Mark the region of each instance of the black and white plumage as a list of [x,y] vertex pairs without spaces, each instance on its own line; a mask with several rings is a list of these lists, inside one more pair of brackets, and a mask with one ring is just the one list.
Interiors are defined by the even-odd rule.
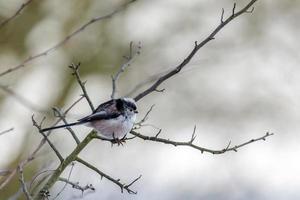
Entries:
[[136,119],[137,109],[136,103],[133,99],[129,98],[121,98],[119,99],[113,99],[99,105],[95,111],[90,115],[78,120],[78,122],[42,129],[43,132],[55,129],[73,126],[76,125],[85,125],[93,128],[100,134],[104,136],[109,139],[123,139],[126,135],[132,128]]

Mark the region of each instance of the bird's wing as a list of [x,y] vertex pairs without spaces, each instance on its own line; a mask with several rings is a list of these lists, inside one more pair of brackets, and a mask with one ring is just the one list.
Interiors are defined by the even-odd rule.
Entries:
[[114,100],[110,100],[101,104],[97,107],[93,113],[93,114],[101,111],[106,111],[108,113],[112,113],[117,111],[117,109],[115,105],[116,105],[115,102],[117,100],[112,99]]
[[78,121],[83,123],[88,122],[94,121],[97,120],[106,120],[118,117],[121,114],[118,112],[113,112],[108,114],[108,113],[104,111],[99,111],[101,112],[96,112],[83,118],[78,120]]

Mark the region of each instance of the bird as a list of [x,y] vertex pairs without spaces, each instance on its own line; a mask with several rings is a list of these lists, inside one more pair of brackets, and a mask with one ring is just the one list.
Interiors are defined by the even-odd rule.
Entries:
[[129,132],[130,132],[134,125],[138,111],[137,110],[137,106],[135,100],[131,98],[120,98],[116,99],[112,99],[101,104],[93,111],[93,113],[87,116],[80,119],[76,122],[47,128],[41,129],[42,133],[50,130],[62,128],[69,127],[77,125],[85,125],[92,128],[97,131],[97,134],[103,136],[107,139],[115,140],[119,140],[124,139]]

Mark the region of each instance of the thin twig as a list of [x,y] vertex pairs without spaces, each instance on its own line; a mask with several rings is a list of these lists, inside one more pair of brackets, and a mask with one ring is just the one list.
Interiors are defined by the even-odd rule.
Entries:
[[54,173],[51,175],[47,181],[40,190],[34,197],[35,200],[37,200],[44,196],[49,195],[50,195],[49,190],[57,181],[58,179],[69,164],[70,164],[77,159],[76,158],[81,151],[94,139],[97,133],[95,132],[97,131],[91,131],[81,142],[81,143],[77,145],[75,149],[65,158],[63,162],[61,162],[59,166],[55,169]]
[[83,93],[83,95],[87,101],[92,111],[94,111],[95,110],[93,104],[88,95],[86,90],[85,85],[86,81],[82,82],[80,76],[79,71],[80,63],[76,64],[74,64],[72,63],[69,67],[71,68],[73,72],[73,73],[71,74],[75,76],[77,81],[81,88]]
[[10,17],[0,23],[0,29],[1,29],[11,21],[19,15],[21,14],[22,10],[26,8],[33,0],[28,0],[27,2],[23,3],[19,9]]
[[24,178],[23,169],[23,165],[19,165],[18,168],[19,176],[19,180],[21,184],[23,192],[27,200],[32,200],[32,199],[31,195],[30,195],[25,182]]
[[11,128],[0,132],[0,136],[5,134],[14,130],[14,128]]
[[4,71],[0,72],[0,77],[6,75],[19,69],[26,66],[26,64],[27,64],[32,61],[43,56],[45,56],[57,49],[66,43],[72,38],[81,32],[89,26],[99,21],[110,18],[117,13],[123,10],[130,4],[136,1],[137,0],[132,0],[128,2],[127,2],[121,6],[117,9],[106,15],[93,18],[68,35],[62,40],[53,46],[35,55],[27,57],[23,62]]
[[[21,161],[21,162],[23,165],[24,166],[33,160],[34,160],[36,155],[44,145],[46,143],[46,139],[44,138],[43,138],[38,145],[33,151],[25,160]],[[0,185],[0,190],[4,188],[12,179],[16,174],[17,172],[17,168],[13,168],[15,169],[12,169],[10,174],[1,180]],[[76,105],[85,97],[81,97],[78,99],[73,103],[65,110],[64,115],[65,115]],[[58,124],[61,120],[62,119],[58,119],[57,121],[52,124],[52,126],[54,126]],[[51,131],[48,131],[46,135],[47,136],[49,136],[51,133]]]
[[157,142],[174,145],[175,146],[185,146],[193,148],[198,150],[202,152],[200,153],[207,152],[213,154],[222,154],[226,152],[233,151],[237,152],[238,149],[249,144],[253,143],[257,141],[264,140],[268,137],[274,135],[274,133],[269,133],[267,132],[264,136],[254,139],[252,139],[248,141],[238,145],[232,146],[234,147],[229,147],[229,145],[226,146],[226,148],[219,150],[215,150],[202,147],[193,144],[193,142],[195,138],[194,131],[191,139],[187,142],[181,142],[175,141],[168,139],[160,138],[156,136],[149,136],[143,135],[134,131],[131,131],[130,133],[135,136],[144,140],[147,140]]
[[210,41],[214,39],[215,35],[222,29],[230,22],[237,17],[244,13],[248,13],[248,9],[258,0],[251,0],[245,7],[240,10],[241,11],[235,12],[236,3],[231,11],[234,13],[224,20],[221,20],[221,23],[213,30],[211,34],[206,37],[203,41],[198,44],[196,40],[194,47],[187,57],[177,66],[171,71],[161,77],[147,89],[139,94],[134,98],[136,102],[137,101],[149,94],[157,90],[157,87],[163,83],[165,81],[181,71],[191,60],[198,51],[200,49],[204,46]]
[[153,109],[155,105],[153,104],[150,108],[146,113],[144,117],[138,122],[133,125],[135,125],[133,129],[135,129],[133,130],[139,129],[143,126],[145,125],[143,124],[146,120],[147,122],[148,117],[150,113]]
[[0,170],[0,176],[5,176],[11,173],[11,170]]
[[76,183],[64,178],[61,178],[61,176],[58,180],[58,181],[65,182],[67,184],[71,185],[72,187],[73,188],[81,191],[83,196],[84,191],[88,190],[95,191],[95,189],[92,184],[88,184],[85,186],[80,186],[78,182],[76,182]]
[[141,175],[130,183],[129,184],[125,184],[120,182],[120,179],[115,179],[101,171],[100,170],[89,163],[85,161],[78,157],[77,156],[76,161],[77,161],[99,174],[101,178],[103,177],[114,183],[120,187],[122,194],[124,189],[130,194],[137,194],[137,192],[130,189],[130,185],[131,187],[133,183],[134,183],[139,179],[141,178]]
[[63,162],[64,160],[63,158],[52,142],[50,141],[46,134],[42,131],[41,130],[41,126],[37,124],[35,120],[34,119],[34,115],[32,115],[32,119],[33,125],[34,126],[38,129],[39,133],[42,134],[42,135],[52,149],[55,153],[58,158],[59,158],[60,162]]
[[[40,172],[39,172],[34,175],[31,179],[29,189],[30,191],[31,189],[32,188],[34,183],[40,175],[45,174],[43,173],[52,172],[44,177],[47,177],[48,176],[56,170],[45,170]],[[37,185],[39,185],[38,183]]]
[[[56,114],[66,125],[68,124],[67,120],[66,120],[64,115],[63,114],[58,108],[54,107],[53,109]],[[78,143],[79,145],[80,141],[76,135],[76,134],[71,127],[66,127],[66,128],[70,133],[74,139],[77,145]]]
[[14,98],[17,102],[29,109],[40,113],[47,113],[47,111],[46,110],[41,108],[41,107],[36,105],[30,101],[26,98],[24,97],[12,90],[8,87],[0,84],[0,89],[2,90],[10,96]]
[[[65,189],[68,184],[66,181],[65,184],[63,187],[57,194],[54,198],[53,200],[55,200]],[[68,177],[68,178],[64,180],[69,181],[75,164],[74,162],[72,163],[71,164],[71,168],[69,172]],[[60,178],[57,180],[63,179],[65,178],[58,177]]]
[[126,59],[125,63],[122,64],[117,72],[113,77],[112,75],[112,90],[111,99],[114,99],[117,91],[117,87],[116,83],[120,77],[120,75],[124,72],[126,68],[130,66],[130,65],[133,61],[136,56],[140,54],[141,46],[141,45],[142,44],[138,43],[137,50],[134,52],[133,53],[134,49],[133,42],[130,42],[129,52],[129,56],[124,56],[125,60]]

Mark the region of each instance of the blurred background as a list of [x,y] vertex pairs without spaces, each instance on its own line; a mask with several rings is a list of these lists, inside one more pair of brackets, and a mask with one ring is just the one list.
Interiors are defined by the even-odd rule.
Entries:
[[[70,179],[83,185],[92,184],[96,188],[95,192],[82,195],[79,191],[68,186],[56,199],[190,199],[225,200],[300,199],[299,121],[300,117],[300,69],[298,65],[300,56],[299,33],[300,2],[291,0],[281,1],[264,0],[257,2],[253,13],[241,16],[224,28],[209,44],[202,48],[183,71],[160,86],[165,92],[151,94],[138,102],[140,120],[151,105],[156,104],[147,122],[162,129],[161,137],[182,141],[190,140],[194,125],[197,125],[195,144],[214,149],[223,149],[229,143],[238,144],[263,135],[268,131],[276,134],[265,141],[252,144],[237,151],[219,155],[202,154],[192,148],[178,147],[134,139],[119,147],[103,141],[94,141],[79,155],[103,171],[127,184],[141,174],[142,178],[131,187],[139,192],[136,196],[120,192],[120,188],[78,163],[74,166]],[[137,85],[157,74],[172,69],[186,57],[193,47],[195,41],[204,39],[220,22],[221,9],[225,8],[225,16],[230,15],[234,1],[162,0],[139,0],[111,18],[93,24],[47,55],[34,60],[18,71],[0,77],[0,83],[15,94],[0,88],[0,132],[11,128],[15,130],[0,136],[0,169],[12,169],[35,149],[42,137],[32,125],[31,118],[33,113],[38,121],[46,116],[45,126],[51,125],[55,121],[51,108],[55,106],[64,110],[80,97],[81,91],[68,66],[73,62],[81,62],[80,73],[95,106],[109,99],[111,92],[111,77],[124,62],[123,55],[128,55],[129,42],[142,43],[141,53],[118,81],[117,97],[130,93],[132,97],[142,91],[147,85],[134,90]],[[105,1],[87,0],[35,0],[15,19],[0,29],[0,72],[20,64],[29,56],[35,55],[55,45],[73,31],[94,17],[105,15],[126,2],[122,0]],[[25,167],[25,178],[28,182],[40,170],[57,168],[58,161],[46,144],[34,161]],[[67,130],[57,130],[49,137],[63,155],[67,156],[76,145]],[[0,0],[0,22],[13,15],[25,0]],[[68,121],[73,121],[90,113],[88,103],[83,99],[67,115]],[[0,199],[7,199],[17,193],[20,187],[17,176],[0,193]],[[75,131],[80,139],[84,138],[90,129],[85,127],[75,127]],[[155,135],[158,129],[148,127],[141,130],[144,135]],[[63,188],[64,183],[56,183],[50,194],[56,194]],[[237,10],[249,1],[238,0]],[[67,177],[70,170],[69,166],[62,176]]]

